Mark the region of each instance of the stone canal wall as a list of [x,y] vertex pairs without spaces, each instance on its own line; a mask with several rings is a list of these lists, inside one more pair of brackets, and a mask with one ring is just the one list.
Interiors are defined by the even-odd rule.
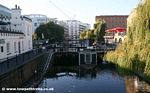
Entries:
[[47,56],[46,54],[42,54],[34,58],[31,59],[33,60],[28,60],[31,62],[27,62],[27,63],[12,71],[0,77],[0,85],[1,89],[3,87],[17,87],[21,86],[27,81],[31,78],[34,78],[32,77],[36,75],[34,74],[38,74],[41,70],[41,69],[43,66],[46,59],[45,57]]
[[[35,78],[35,81],[39,79],[40,75],[42,75],[44,67],[46,63],[49,53],[45,53],[41,54],[29,60],[27,60],[29,61],[24,63],[27,63],[21,66],[16,69],[13,70],[8,73],[1,76],[0,77],[0,88],[5,87],[27,87],[31,85],[35,85],[32,83],[36,83],[34,81]],[[79,53],[75,52],[55,52],[52,56],[50,63],[52,60],[53,62],[51,63],[50,64],[54,66],[56,65],[60,65],[65,64],[69,66],[74,65],[78,65],[79,63]],[[98,63],[101,63],[103,58],[103,53],[97,53],[97,59]]]

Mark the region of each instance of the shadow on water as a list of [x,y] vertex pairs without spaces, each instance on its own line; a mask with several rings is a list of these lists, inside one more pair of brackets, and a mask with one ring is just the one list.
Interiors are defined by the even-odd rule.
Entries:
[[150,91],[150,85],[136,76],[134,74],[127,71],[125,69],[117,68],[112,64],[101,64],[91,68],[87,68],[80,66],[70,66],[56,65],[50,68],[46,74],[45,77],[38,87],[41,88],[51,88],[54,90],[44,91],[36,91],[36,93],[149,93]]
[[123,68],[117,67],[116,66],[116,65],[105,62],[102,62],[100,61],[101,64],[95,65],[86,65],[78,66],[78,54],[76,53],[57,53],[53,55],[51,62],[52,63],[44,77],[37,87],[38,88],[46,89],[47,90],[42,90],[27,92],[17,92],[20,93],[150,93],[150,84],[147,83],[140,78],[139,78],[128,70]]
[[102,64],[94,65],[86,65],[78,66],[78,54],[76,53],[66,53],[60,54],[62,53],[56,53],[52,58],[51,63],[52,63],[44,77],[37,87],[38,88],[44,89],[45,90],[30,91],[32,92],[26,91],[28,92],[17,92],[20,93],[150,93],[150,84],[147,83],[140,78],[139,78],[128,70],[123,68],[117,67],[116,66],[116,65],[104,62],[98,62]]

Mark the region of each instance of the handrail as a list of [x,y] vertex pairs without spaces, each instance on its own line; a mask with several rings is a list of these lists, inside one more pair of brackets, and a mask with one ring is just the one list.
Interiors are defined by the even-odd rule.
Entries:
[[52,58],[53,53],[54,52],[50,51],[48,57],[46,61],[46,63],[44,67],[42,75],[43,74],[44,76],[49,66],[51,58]]

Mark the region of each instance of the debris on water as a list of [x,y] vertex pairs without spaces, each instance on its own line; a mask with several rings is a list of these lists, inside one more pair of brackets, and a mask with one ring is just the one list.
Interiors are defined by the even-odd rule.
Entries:
[[107,62],[105,61],[103,61],[102,64],[107,64]]
[[71,93],[71,90],[68,90],[69,93]]

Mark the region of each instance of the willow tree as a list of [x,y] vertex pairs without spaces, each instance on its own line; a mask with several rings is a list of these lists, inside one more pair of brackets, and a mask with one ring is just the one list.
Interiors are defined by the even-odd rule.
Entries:
[[80,40],[84,40],[84,38],[86,35],[86,31],[84,31],[80,33]]
[[90,40],[91,43],[98,42],[102,42],[104,39],[105,32],[106,26],[106,24],[104,20],[100,19],[96,21],[94,25],[94,29],[87,29],[80,33],[80,40],[88,40],[86,39]]
[[107,60],[108,60],[117,64],[122,67],[127,68],[133,71],[138,72],[145,74],[145,75],[150,77],[150,1],[148,0],[141,0],[141,1],[137,7],[138,8],[134,9],[128,18],[127,23],[127,37],[125,41],[117,48],[115,52],[109,52],[106,56]]
[[80,33],[80,40],[84,40],[82,41],[87,40],[88,40],[91,46],[91,43],[92,45],[95,40],[94,30],[88,29],[84,30],[84,31]]
[[106,26],[106,24],[104,20],[100,19],[95,21],[97,22],[94,24],[94,34],[96,37],[96,41],[102,42],[104,39],[105,32]]

